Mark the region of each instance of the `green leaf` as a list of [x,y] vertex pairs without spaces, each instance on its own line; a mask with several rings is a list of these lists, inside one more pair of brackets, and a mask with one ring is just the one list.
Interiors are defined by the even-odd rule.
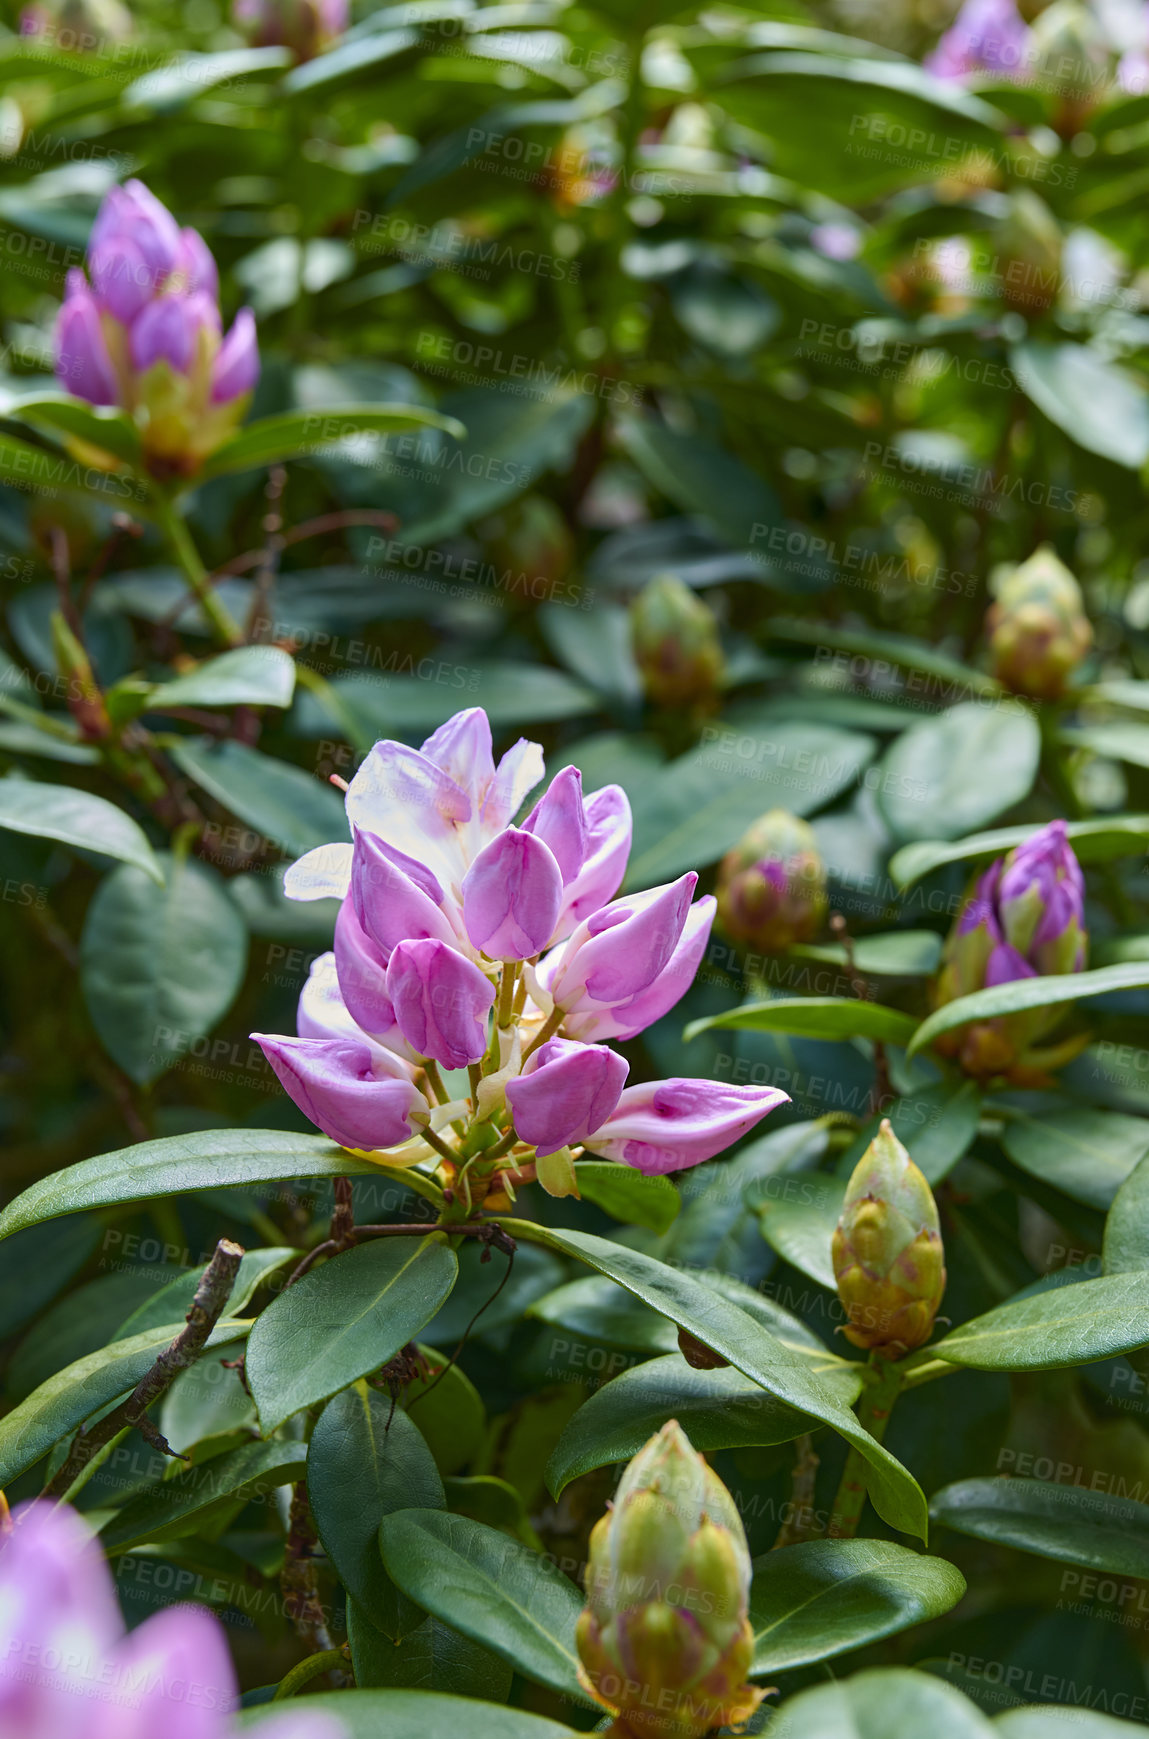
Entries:
[[697,431],[676,430],[655,419],[630,417],[620,420],[619,437],[628,454],[659,491],[686,512],[704,518],[722,538],[738,549],[753,549],[755,538],[783,521],[781,505],[771,485],[736,456]]
[[794,1189],[784,1194],[763,1196],[759,1211],[760,1225],[764,1239],[793,1267],[833,1291],[836,1285],[831,1259],[831,1240],[841,1214],[847,1179],[816,1174],[805,1174],[786,1180]]
[[753,1678],[788,1671],[870,1644],[951,1610],[964,1595],[967,1583],[958,1569],[946,1561],[880,1540],[817,1540],[781,1548],[754,1560],[749,1614],[754,1633]]
[[291,66],[294,58],[287,49],[273,48],[245,48],[205,54],[181,53],[168,65],[147,74],[133,83],[124,94],[124,109],[147,109],[160,114],[171,114],[219,85],[272,73]]
[[[350,1739],[424,1739],[571,1739],[572,1730],[558,1723],[519,1711],[488,1703],[430,1692],[399,1690],[356,1690],[307,1696],[306,1713],[328,1715],[333,1725]],[[267,1703],[236,1718],[239,1732],[256,1731],[267,1722],[283,1724],[283,1704]]]
[[817,1426],[817,1422],[771,1395],[735,1369],[696,1370],[679,1354],[656,1358],[623,1372],[590,1395],[565,1428],[547,1464],[546,1484],[556,1499],[571,1481],[596,1468],[628,1461],[670,1419],[677,1419],[696,1449],[703,1452],[788,1442]]
[[[450,1693],[456,1697],[473,1696],[494,1704],[503,1704],[511,1692],[513,1670],[503,1661],[429,1614],[420,1614],[419,1624],[396,1640],[386,1636],[373,1625],[353,1597],[347,1601],[347,1627],[357,1685],[363,1690],[410,1690],[418,1692]],[[413,1612],[421,1611],[402,1596],[398,1597]]]
[[[936,1186],[968,1150],[978,1131],[982,1107],[982,1093],[975,1082],[949,1080],[934,1083],[895,1100],[886,1111],[895,1134],[911,1152],[912,1158],[930,1184]],[[841,1172],[857,1164],[878,1132],[881,1118],[876,1116],[865,1125],[841,1161]]]
[[928,1349],[930,1357],[977,1369],[1015,1371],[1048,1369],[1087,1364],[1149,1344],[1149,1276],[1142,1272],[1113,1275],[1055,1288],[1011,1300],[964,1324]]
[[266,755],[232,738],[216,744],[209,738],[183,738],[172,744],[169,752],[183,772],[218,802],[270,841],[292,854],[301,855],[315,846],[345,838],[348,831],[343,802],[335,788],[295,766]]
[[[463,662],[427,659],[432,672],[444,669],[449,680],[438,682],[417,674],[423,662],[409,655],[393,653],[399,674],[375,676],[363,673],[339,677],[327,689],[367,742],[386,734],[406,737],[432,731],[455,714],[462,704],[482,706],[495,730],[559,719],[575,718],[598,711],[600,702],[594,691],[563,672],[544,666],[480,659]],[[302,697],[292,721],[300,735],[318,737],[341,731],[343,726],[324,693],[310,693]]]
[[[9,1484],[89,1416],[131,1391],[184,1324],[176,1321],[100,1348],[57,1372],[0,1420],[0,1488]],[[218,1323],[207,1346],[224,1345],[247,1333],[250,1325],[229,1318]]]
[[879,1669],[859,1673],[830,1685],[821,1685],[788,1699],[771,1725],[771,1739],[924,1739],[933,1734],[939,1739],[994,1739],[998,1732],[972,1702],[931,1674],[903,1669]]
[[389,1517],[379,1537],[385,1566],[390,1576],[410,1599],[508,1662],[524,1676],[584,1705],[590,1701],[578,1678],[575,1625],[584,1603],[582,1594],[550,1561],[495,1529],[458,1515],[413,1507]]
[[[180,1275],[151,1295],[124,1320],[111,1338],[118,1341],[152,1328],[163,1326],[187,1317],[202,1277],[202,1268],[197,1266]],[[242,1258],[226,1306],[229,1316],[238,1317],[261,1287],[277,1272],[299,1260],[299,1251],[293,1247],[279,1246],[246,1251]]]
[[[879,807],[894,833],[902,840],[952,839],[982,825],[1027,796],[1036,777],[1040,755],[1040,731],[1031,713],[1018,706],[1002,704],[990,707],[964,701],[939,717],[914,725],[892,743],[883,760],[878,795]],[[987,765],[994,768],[993,780],[984,777]]]
[[418,1238],[381,1238],[356,1246],[314,1269],[280,1294],[256,1320],[244,1369],[266,1435],[295,1413],[329,1396],[389,1361],[428,1322],[448,1296],[457,1278],[457,1260],[440,1233]]
[[[889,933],[857,938],[853,945],[853,959],[858,971],[865,976],[929,976],[937,969],[943,940],[936,932],[927,930],[897,930]],[[788,951],[794,958],[819,960],[846,967],[848,963],[845,947],[838,945],[796,945]]]
[[281,1485],[293,1483],[303,1475],[308,1452],[304,1442],[276,1440],[271,1442],[250,1442],[150,1484],[110,1518],[100,1530],[100,1542],[107,1552],[128,1550],[144,1542],[173,1538],[204,1526],[207,1513],[226,1500],[261,1498]]
[[939,1491],[930,1501],[931,1519],[961,1534],[1095,1570],[1149,1579],[1149,1505],[1029,1477],[997,1477],[962,1480]]
[[0,1215],[0,1239],[29,1226],[77,1211],[232,1185],[251,1189],[287,1180],[379,1175],[386,1176],[436,1198],[439,1193],[434,1185],[414,1172],[379,1165],[359,1157],[317,1135],[300,1135],[277,1130],[212,1129],[137,1144],[84,1161],[41,1179],[10,1203]]
[[765,1002],[745,1004],[738,1008],[691,1022],[685,1029],[684,1038],[689,1041],[703,1032],[717,1028],[781,1032],[809,1038],[840,1040],[862,1037],[897,1044],[907,1044],[917,1028],[913,1017],[876,1003],[853,998],[819,997],[779,997]]
[[1113,1203],[1119,1189],[1149,1150],[1149,1120],[1086,1106],[1062,1106],[1035,1115],[1012,1105],[1000,1142],[1010,1158],[1025,1171],[1089,1206],[1105,1209]]
[[359,1381],[329,1401],[312,1431],[308,1456],[308,1492],[322,1544],[343,1584],[373,1626],[392,1639],[401,1637],[424,1621],[425,1614],[400,1596],[383,1568],[378,1545],[380,1525],[396,1510],[412,1508],[446,1509],[442,1481],[431,1454],[418,1429],[401,1408],[392,1409],[391,1398]]
[[1104,1267],[1107,1274],[1149,1270],[1149,1155],[1138,1163],[1118,1190],[1106,1219],[1103,1247]]
[[285,708],[291,703],[295,682],[295,663],[290,653],[275,645],[259,645],[233,649],[203,663],[185,675],[155,687],[147,697],[143,711],[166,711],[174,707],[208,707],[242,705],[263,705]]
[[627,1289],[726,1358],[728,1362],[779,1399],[829,1425],[860,1450],[868,1464],[868,1488],[876,1509],[890,1525],[925,1538],[925,1500],[912,1476],[859,1423],[830,1385],[816,1374],[802,1356],[742,1310],[688,1274],[592,1235],[515,1222],[515,1236],[526,1237],[581,1260]]
[[95,406],[66,394],[32,393],[25,397],[18,397],[4,405],[4,414],[19,417],[37,427],[78,439],[109,452],[130,466],[137,467],[143,463],[139,430],[130,416],[115,408]]
[[930,1044],[941,1034],[972,1021],[987,1020],[1004,1015],[1077,1002],[1123,990],[1149,987],[1149,962],[1136,962],[1072,974],[1043,976],[996,985],[945,1004],[928,1017],[916,1030],[908,1046],[907,1055],[912,1056]]
[[[1009,1709],[995,1718],[992,1730],[995,1739],[1065,1739],[1066,1708],[1060,1705],[1026,1706]],[[1076,1706],[1072,1711],[1073,1739],[1129,1739],[1137,1724]]]
[[930,184],[953,156],[1000,155],[1003,117],[985,101],[909,62],[878,61],[872,50],[864,57],[788,52],[753,55],[733,65],[717,87],[715,98],[739,122],[770,135],[774,173],[858,206],[897,188]]
[[137,867],[161,886],[164,877],[152,849],[140,826],[117,806],[98,796],[65,786],[8,777],[0,781],[0,828],[61,842],[66,845],[98,853]]
[[[905,845],[890,859],[889,869],[892,879],[902,888],[908,887],[934,870],[950,863],[1001,855],[1032,836],[1035,831],[1033,823],[981,832],[953,841],[926,840]],[[1121,856],[1143,853],[1149,840],[1149,816],[1122,816],[1095,820],[1066,822],[1066,833],[1081,863],[1104,862]]]
[[1125,720],[1091,723],[1082,727],[1063,729],[1059,734],[1059,740],[1070,748],[1083,748],[1100,757],[1123,761],[1133,766],[1149,767],[1149,724]]
[[283,80],[282,88],[286,96],[307,92],[323,91],[325,98],[335,84],[343,84],[372,73],[382,63],[393,59],[420,41],[420,33],[416,30],[377,31],[348,41],[293,68]]
[[180,859],[164,854],[159,860],[165,879],[161,886],[141,870],[124,864],[103,880],[88,909],[81,941],[81,982],[89,1015],[105,1049],[133,1081],[148,1086],[190,1051],[228,1010],[244,979],[249,941],[246,926],[217,872],[194,859]]
[[399,1401],[400,1407],[411,1414],[431,1452],[441,1475],[447,1477],[479,1458],[486,1438],[487,1421],[484,1403],[475,1386],[457,1364],[447,1365],[447,1354],[427,1345],[419,1344],[419,1351],[429,1366],[429,1380],[416,1379],[405,1387]]
[[363,433],[403,433],[428,428],[462,439],[467,431],[456,419],[417,405],[388,405],[355,405],[279,413],[250,423],[208,457],[198,479],[205,481],[222,475],[332,451]]
[[660,1234],[666,1232],[679,1214],[682,1199],[672,1182],[666,1177],[647,1177],[630,1167],[607,1161],[582,1160],[577,1163],[575,1174],[581,1196],[597,1205],[614,1218],[628,1224],[642,1226]]
[[1010,349],[1010,363],[1019,385],[1036,407],[1079,446],[1130,469],[1139,470],[1149,456],[1149,397],[1137,376],[1119,367],[1088,346],[1072,343],[1050,344],[1029,340]]
[[699,747],[661,767],[649,770],[631,795],[634,818],[634,843],[624,888],[648,888],[720,857],[764,811],[779,805],[802,817],[823,806],[856,781],[877,750],[873,738],[824,726],[747,721],[706,727]]

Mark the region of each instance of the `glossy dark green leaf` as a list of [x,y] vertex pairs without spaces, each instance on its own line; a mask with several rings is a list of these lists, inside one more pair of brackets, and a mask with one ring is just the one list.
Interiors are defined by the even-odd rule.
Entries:
[[[416,1627],[395,1641],[376,1628],[354,1599],[347,1599],[347,1628],[358,1690],[409,1690],[421,1693],[449,1694],[451,1698],[476,1697],[489,1704],[503,1704],[510,1693],[513,1677],[511,1666],[436,1618],[423,1613]],[[419,1610],[400,1596],[413,1612]]]
[[1149,1150],[1149,1120],[1088,1106],[1069,1105],[1035,1115],[1013,1107],[1000,1139],[1008,1156],[1025,1171],[1089,1206],[1107,1209],[1123,1184]]
[[[1030,824],[980,832],[954,841],[929,840],[912,843],[901,848],[890,861],[890,875],[899,886],[907,887],[936,869],[951,863],[1002,855],[1031,836],[1036,828]],[[1149,840],[1149,816],[1113,816],[1102,819],[1066,821],[1066,832],[1076,855],[1082,863],[1102,862],[1124,855],[1143,853]]]
[[584,1603],[582,1594],[551,1562],[505,1534],[466,1517],[432,1510],[411,1509],[389,1517],[381,1533],[381,1547],[386,1570],[404,1593],[435,1616],[508,1661],[519,1673],[583,1705],[589,1701],[579,1682],[574,1626]]
[[305,1274],[296,1284],[284,1290],[258,1318],[247,1353],[246,1374],[265,1434],[270,1432],[296,1412],[326,1398],[385,1363],[418,1334],[448,1296],[457,1276],[457,1260],[440,1234],[420,1238],[382,1238],[353,1247]]
[[0,1213],[0,1237],[72,1212],[199,1190],[236,1186],[251,1188],[288,1180],[331,1179],[341,1175],[364,1176],[381,1174],[437,1198],[438,1192],[429,1180],[360,1158],[319,1135],[300,1135],[278,1130],[210,1129],[141,1143],[92,1158],[45,1177],[18,1196]]
[[[0,1489],[40,1459],[52,1446],[94,1413],[131,1390],[184,1325],[178,1321],[105,1346],[61,1370],[0,1419]],[[229,1318],[218,1323],[207,1346],[225,1345],[248,1333],[249,1325]]]
[[133,467],[141,463],[141,443],[138,429],[132,419],[120,411],[109,407],[98,407],[66,394],[33,394],[20,397],[5,407],[5,414],[12,414],[38,427],[59,435],[70,436],[103,449]]
[[1149,1344],[1149,1273],[1118,1274],[1058,1287],[1007,1302],[955,1329],[929,1349],[930,1355],[957,1364],[985,1370],[1019,1371],[1049,1369],[1090,1363]]
[[733,1368],[696,1371],[680,1354],[653,1359],[620,1374],[591,1394],[566,1427],[547,1465],[547,1485],[556,1498],[574,1478],[599,1467],[628,1461],[669,1419],[677,1419],[696,1449],[704,1452],[787,1442],[817,1426],[817,1422],[781,1402]]
[[1106,1219],[1103,1248],[1105,1272],[1111,1274],[1149,1269],[1149,1156],[1138,1163],[1118,1190]]
[[233,472],[276,464],[330,450],[362,433],[398,434],[425,429],[437,430],[461,439],[465,432],[459,421],[418,405],[348,405],[319,410],[285,412],[250,423],[211,455],[200,474],[206,479]]
[[293,56],[284,48],[242,48],[207,54],[189,53],[177,55],[170,64],[148,73],[133,83],[124,94],[124,107],[149,110],[161,114],[170,114],[222,84],[274,73],[291,65]]
[[247,970],[248,930],[217,872],[196,860],[163,855],[158,859],[164,880],[161,886],[136,866],[124,864],[104,879],[88,909],[81,941],[81,981],[88,1012],[106,1050],[133,1081],[147,1086],[187,1055],[229,1009]]
[[663,1177],[647,1177],[630,1167],[606,1161],[583,1160],[576,1166],[576,1177],[580,1195],[600,1207],[615,1219],[662,1233],[674,1222],[680,1210],[681,1198],[670,1179]]
[[796,1036],[838,1041],[861,1037],[905,1045],[914,1034],[916,1023],[911,1016],[877,1003],[856,998],[813,997],[783,997],[745,1005],[722,1014],[691,1022],[684,1031],[688,1041],[701,1033],[715,1028],[788,1033]]
[[147,1541],[160,1540],[203,1526],[207,1512],[229,1499],[266,1499],[277,1487],[297,1481],[302,1475],[307,1461],[307,1446],[301,1441],[274,1440],[270,1442],[250,1442],[154,1482],[135,1496],[100,1529],[100,1542],[108,1552],[129,1549]]
[[[981,826],[1028,795],[1036,775],[1040,753],[1040,733],[1031,712],[1005,704],[987,708],[974,702],[961,702],[935,719],[913,725],[891,745],[883,761],[878,805],[896,836],[902,840],[931,840],[957,837]],[[983,769],[992,763],[995,778],[986,780]]]
[[393,1511],[411,1508],[445,1509],[442,1481],[431,1454],[418,1429],[401,1408],[392,1409],[391,1396],[358,1381],[328,1402],[313,1430],[309,1446],[308,1487],[312,1510],[323,1546],[341,1581],[371,1624],[390,1638],[401,1638],[423,1621],[424,1614],[399,1595],[383,1568],[378,1543],[380,1525]]
[[751,713],[727,725],[706,727],[701,745],[660,768],[647,770],[638,787],[630,792],[634,814],[634,841],[624,887],[647,888],[718,859],[764,811],[778,804],[803,817],[823,807],[856,780],[875,755],[875,739],[826,726],[756,721]]
[[794,1267],[822,1285],[832,1289],[836,1286],[831,1259],[831,1241],[842,1209],[846,1179],[815,1174],[806,1174],[795,1178],[793,1194],[766,1195],[761,1202],[759,1221],[763,1235],[769,1244]]
[[1149,1505],[1063,1483],[1053,1483],[1031,1477],[999,1477],[967,1479],[938,1491],[930,1501],[931,1519],[957,1533],[1095,1570],[1144,1579],[1149,1577]]
[[107,799],[71,787],[8,777],[0,781],[0,828],[53,840],[107,856],[138,868],[156,883],[162,885],[163,871],[141,827],[129,816]]
[[205,738],[184,738],[172,746],[171,755],[185,774],[238,818],[288,852],[299,855],[317,845],[345,838],[348,832],[342,800],[334,788],[297,767],[264,754],[246,744],[230,739],[216,744]]
[[907,1049],[911,1056],[926,1047],[942,1034],[974,1020],[988,1020],[998,1016],[1081,1001],[1123,990],[1149,987],[1149,962],[1137,962],[1078,973],[1021,979],[997,985],[957,999],[940,1007],[917,1028]]
[[1045,416],[1082,448],[1137,471],[1149,456],[1149,396],[1139,378],[1086,345],[1071,343],[1053,344],[1031,340],[1014,347],[1010,353],[1010,364],[1021,389]]
[[929,1739],[993,1739],[998,1729],[960,1692],[928,1673],[902,1669],[878,1669],[857,1674],[832,1684],[819,1686],[787,1699],[771,1725],[771,1739]]
[[770,1676],[863,1647],[951,1610],[964,1595],[966,1584],[961,1572],[949,1562],[881,1540],[812,1540],[767,1553],[754,1561],[749,1614],[755,1635],[752,1677]]
[[[357,1690],[308,1696],[306,1704],[307,1713],[326,1714],[351,1739],[419,1739],[506,1739],[570,1739],[571,1729],[559,1723],[520,1711],[466,1698],[411,1690]],[[239,1717],[239,1731],[258,1733],[261,1725],[284,1721],[283,1705],[268,1703]]]
[[273,644],[237,648],[206,661],[191,671],[155,687],[147,698],[147,711],[164,711],[174,707],[204,708],[248,704],[285,708],[290,705],[295,683],[295,665],[290,653]]
[[860,1450],[867,1463],[868,1490],[878,1513],[893,1526],[925,1538],[925,1500],[909,1472],[865,1430],[829,1384],[820,1379],[803,1356],[739,1308],[686,1273],[676,1271],[651,1258],[589,1234],[531,1226],[517,1224],[515,1232],[569,1254],[595,1268],[680,1325],[777,1398],[831,1426]]

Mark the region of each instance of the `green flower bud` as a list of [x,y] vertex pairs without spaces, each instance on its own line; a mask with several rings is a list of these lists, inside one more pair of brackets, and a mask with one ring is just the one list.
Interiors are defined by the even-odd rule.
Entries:
[[706,707],[715,700],[725,668],[716,619],[710,609],[677,576],[666,574],[653,577],[635,599],[631,611],[634,656],[639,666],[648,698],[659,707]]
[[1053,0],[1035,19],[1030,36],[1030,54],[1033,74],[1041,87],[1055,91],[1060,98],[1060,111],[1055,120],[1056,130],[1066,137],[1077,130],[1106,94],[1110,49],[1102,25],[1090,7],[1077,0]]
[[760,817],[721,862],[716,889],[718,917],[723,928],[731,938],[765,953],[778,953],[798,942],[809,941],[820,929],[827,910],[826,873],[811,826],[783,809],[774,809]]
[[591,1535],[587,1576],[587,1605],[576,1627],[581,1677],[590,1693],[616,1716],[615,1735],[641,1739],[699,1739],[713,1729],[746,1721],[765,1695],[745,1682],[753,1654],[753,1635],[747,1615],[751,1565],[743,1524],[730,1494],[675,1421],[669,1421],[636,1455],[622,1476],[611,1510],[597,1523]]
[[564,516],[551,500],[536,494],[526,494],[489,519],[480,529],[488,559],[496,571],[490,582],[507,590],[512,598],[543,602],[566,596],[561,586],[571,567],[574,555],[574,541]]
[[1006,687],[1017,693],[1048,700],[1059,697],[1092,644],[1092,630],[1077,581],[1048,545],[1043,545],[1025,562],[1005,572],[993,586],[996,600],[987,613],[986,622],[993,673]]
[[844,1332],[853,1345],[873,1349],[886,1359],[898,1359],[929,1339],[947,1280],[937,1207],[928,1183],[894,1133],[888,1120],[883,1120],[879,1131],[852,1174],[832,1244],[832,1261],[840,1298],[849,1320]]
[[1052,306],[1058,296],[1061,274],[1062,232],[1058,222],[1044,202],[1030,190],[1024,188],[1010,196],[1008,213],[996,228],[994,239],[1000,266],[1002,298],[1008,306],[1027,315],[1042,314]]

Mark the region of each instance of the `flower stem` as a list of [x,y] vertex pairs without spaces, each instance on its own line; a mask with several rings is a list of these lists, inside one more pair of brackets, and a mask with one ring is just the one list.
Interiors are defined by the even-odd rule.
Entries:
[[532,1053],[556,1033],[563,1020],[565,1011],[559,1008],[555,1008],[533,1040],[523,1053],[523,1061],[530,1057]]
[[427,1058],[422,1065],[428,1082],[440,1105],[448,1103],[449,1096],[442,1078],[437,1064],[433,1059]]
[[156,493],[154,510],[155,516],[177,561],[209,622],[217,639],[226,646],[238,646],[244,641],[241,631],[219,599],[212,587],[211,580],[182,517],[165,495]]
[[[902,1373],[898,1364],[871,1353],[866,1375],[867,1384],[862,1393],[857,1410],[858,1421],[878,1443],[882,1441],[895,1403],[902,1387]],[[851,1445],[836,1496],[828,1530],[830,1538],[854,1538],[865,1505],[867,1492],[866,1481],[867,1462],[859,1449]]]
[[280,1682],[273,1696],[272,1701],[285,1699],[294,1696],[302,1687],[321,1674],[340,1668],[346,1668],[348,1658],[342,1647],[323,1650],[306,1658],[290,1670]]
[[501,975],[497,1019],[497,1025],[500,1030],[509,1029],[512,1024],[516,981],[518,970],[518,961],[504,962]]

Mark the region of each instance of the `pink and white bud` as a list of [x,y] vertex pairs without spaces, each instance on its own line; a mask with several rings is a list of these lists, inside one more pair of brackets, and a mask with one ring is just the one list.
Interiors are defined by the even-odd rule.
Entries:
[[568,1145],[585,1142],[616,1109],[629,1072],[629,1064],[617,1053],[603,1046],[588,1045],[555,1037],[532,1053],[519,1077],[508,1082],[505,1096],[513,1114],[517,1135],[544,1156]]
[[391,954],[387,975],[387,992],[393,1004],[399,1031],[419,1056],[428,1057],[452,1070],[482,1058],[487,1046],[486,1017],[495,999],[494,987],[477,966],[441,940],[427,939],[401,942]]
[[425,1123],[431,1113],[429,1103],[408,1078],[386,1073],[380,1066],[373,1048],[366,1040],[295,1038],[255,1033],[250,1035],[259,1043],[286,1092],[310,1121],[340,1146],[368,1151],[398,1146],[416,1133],[413,1118]]
[[624,1088],[617,1107],[589,1142],[593,1152],[629,1165],[647,1175],[659,1175],[694,1166],[716,1156],[744,1135],[775,1107],[789,1101],[789,1095],[777,1088],[734,1085],[690,1078],[671,1078]]
[[538,955],[551,939],[562,903],[562,877],[558,863],[547,844],[527,831],[508,827],[478,854],[464,878],[462,888],[464,925],[471,943],[491,960],[518,961]]

